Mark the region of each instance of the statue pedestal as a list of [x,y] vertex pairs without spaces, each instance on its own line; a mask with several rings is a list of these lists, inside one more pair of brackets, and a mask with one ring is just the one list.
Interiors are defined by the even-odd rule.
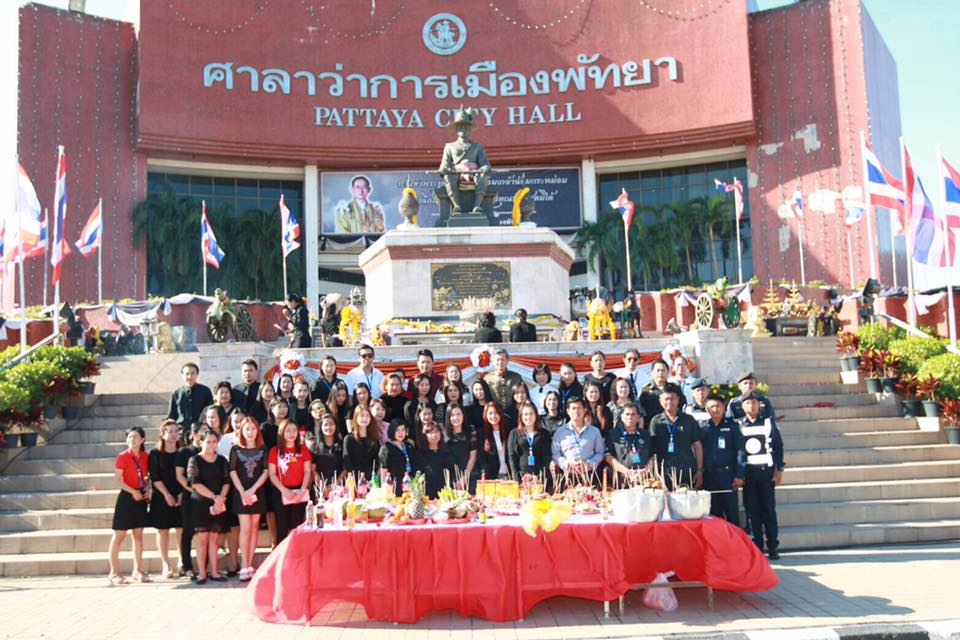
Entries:
[[435,198],[439,206],[439,216],[438,227],[460,227],[497,226],[497,221],[493,211],[497,194],[496,190],[489,189],[482,195],[481,209],[482,213],[473,213],[477,195],[475,191],[460,192],[464,208],[462,212],[456,213],[452,211],[453,204],[444,186],[435,189]]
[[359,265],[366,279],[367,327],[392,318],[456,320],[463,310],[491,310],[500,315],[511,315],[516,308],[523,307],[532,315],[549,312],[566,319],[569,315],[569,271],[575,253],[555,232],[547,228],[489,227],[463,227],[388,231],[359,256]]

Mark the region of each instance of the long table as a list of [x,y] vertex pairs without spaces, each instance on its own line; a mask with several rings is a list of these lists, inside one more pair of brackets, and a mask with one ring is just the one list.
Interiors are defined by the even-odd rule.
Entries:
[[353,529],[296,529],[268,556],[251,581],[252,606],[258,618],[271,623],[306,624],[330,602],[341,600],[363,604],[369,619],[413,623],[430,611],[452,609],[464,616],[474,616],[493,621],[518,620],[538,603],[550,597],[565,596],[602,601],[617,599],[637,583],[650,583],[658,572],[674,571],[681,581],[700,582],[715,589],[740,592],[769,590],[779,582],[765,557],[742,530],[720,519],[632,523],[604,520],[597,516],[573,516],[550,533],[525,534],[516,518],[500,517],[483,524],[362,527]]

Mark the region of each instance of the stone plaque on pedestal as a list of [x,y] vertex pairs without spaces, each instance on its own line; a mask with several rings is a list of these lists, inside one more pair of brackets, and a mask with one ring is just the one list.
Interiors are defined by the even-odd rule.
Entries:
[[431,290],[432,310],[436,312],[451,312],[458,313],[465,309],[511,308],[511,270],[509,261],[498,261],[494,262],[467,262],[431,263]]
[[574,258],[574,251],[551,229],[538,227],[473,227],[469,228],[438,228],[388,231],[360,255],[359,264],[366,278],[367,324],[372,326],[393,318],[423,319],[456,317],[464,310],[490,310],[502,315],[511,315],[517,306],[526,308],[530,315],[549,313],[564,318],[569,317],[569,270]]

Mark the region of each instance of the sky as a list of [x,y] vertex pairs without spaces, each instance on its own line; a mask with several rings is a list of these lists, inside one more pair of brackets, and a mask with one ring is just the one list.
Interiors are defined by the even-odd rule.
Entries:
[[[933,184],[937,175],[935,148],[940,143],[945,157],[960,167],[960,80],[956,73],[956,64],[960,59],[960,0],[864,0],[865,5],[897,62],[903,136],[919,173],[927,184]],[[17,10],[27,0],[0,1],[0,79],[6,87],[17,87]],[[0,187],[12,188],[16,147],[16,91],[5,91],[0,97],[0,149],[10,150],[0,157],[0,175],[11,176],[9,181],[0,179]],[[86,9],[91,14],[137,22],[139,15],[139,2],[135,0],[87,0]],[[760,10],[790,4],[790,0],[756,0]],[[43,4],[66,8],[68,0],[43,0]]]

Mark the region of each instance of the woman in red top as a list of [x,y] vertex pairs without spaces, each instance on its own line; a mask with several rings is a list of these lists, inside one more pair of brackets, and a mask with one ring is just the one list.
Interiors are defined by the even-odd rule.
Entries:
[[289,532],[301,524],[305,518],[305,509],[312,480],[312,457],[307,447],[301,443],[299,429],[295,422],[287,420],[280,424],[280,435],[278,446],[271,450],[268,457],[270,481],[279,492],[275,499],[273,510],[276,515],[277,527],[277,543],[282,542]]
[[111,584],[127,584],[127,579],[120,575],[119,558],[120,547],[128,531],[133,531],[134,569],[132,578],[140,582],[150,582],[149,574],[142,569],[143,541],[143,529],[147,524],[148,517],[147,508],[150,496],[149,485],[149,467],[148,454],[141,448],[145,438],[143,428],[134,427],[127,430],[126,435],[127,450],[117,456],[115,464],[115,478],[120,490],[116,503],[112,527],[113,531],[109,552],[109,563],[110,569],[109,580]]

